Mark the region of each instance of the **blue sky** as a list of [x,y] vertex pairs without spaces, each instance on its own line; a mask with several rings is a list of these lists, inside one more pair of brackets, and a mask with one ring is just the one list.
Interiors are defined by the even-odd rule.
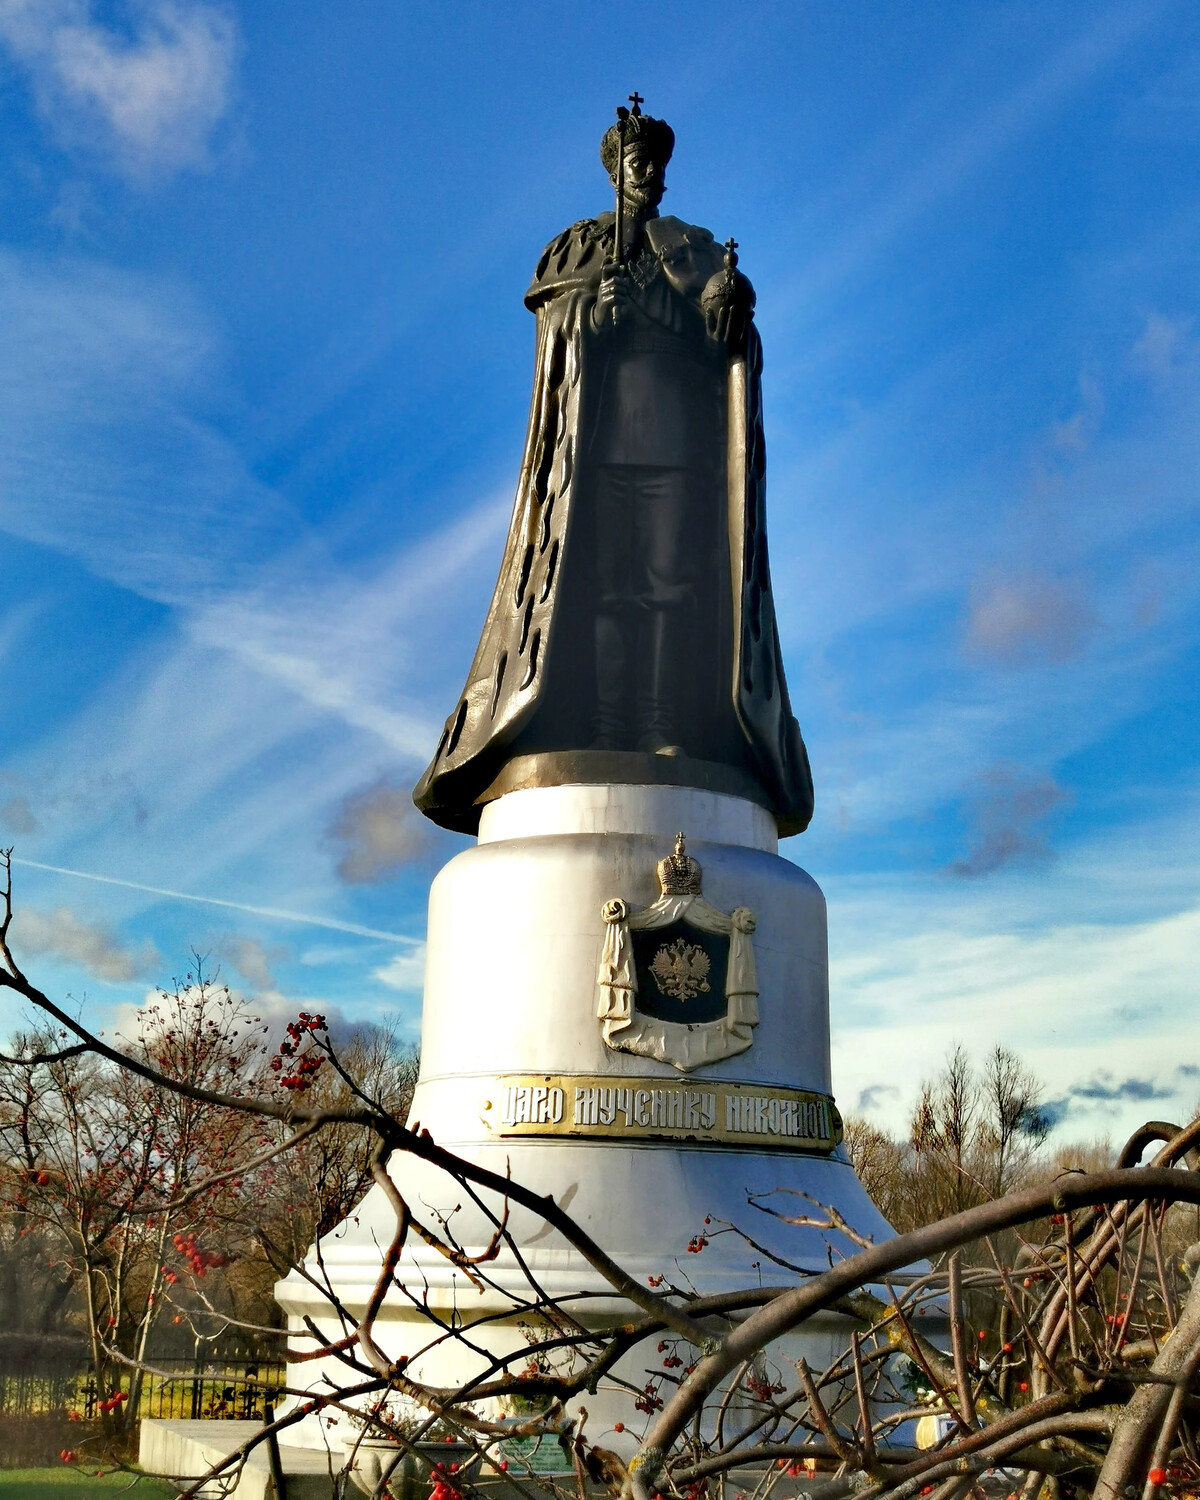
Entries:
[[811,830],[783,848],[822,882],[829,898],[838,1099],[895,1126],[951,1041],[1014,1046],[1045,1080],[1065,1136],[1086,1137],[1192,1110],[1200,1096],[1200,728],[1200,505],[1200,12],[1187,3],[649,4],[617,12],[578,5],[227,4],[211,0],[0,0],[0,835],[16,844],[20,940],[34,976],[107,1022],[200,949],[268,1010],[319,1005],[415,1027],[428,880],[462,841],[421,824],[406,800],[462,680],[491,591],[523,438],[534,330],[520,299],[542,245],[565,224],[609,206],[596,146],[616,102],[636,86],[678,133],[665,210],[739,238],[764,340],[773,572],[792,693],[814,763],[819,808]]

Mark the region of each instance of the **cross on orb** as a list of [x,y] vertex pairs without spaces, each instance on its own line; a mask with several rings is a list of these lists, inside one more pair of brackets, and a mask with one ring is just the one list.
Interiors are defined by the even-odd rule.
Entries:
[[631,113],[634,115],[640,115],[640,105],[645,102],[644,98],[635,90],[631,95],[627,96],[632,108]]

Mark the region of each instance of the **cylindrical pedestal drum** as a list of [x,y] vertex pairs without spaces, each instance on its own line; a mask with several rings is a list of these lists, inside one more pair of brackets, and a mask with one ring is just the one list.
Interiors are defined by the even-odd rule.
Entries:
[[[830,1082],[826,909],[821,889],[803,870],[778,855],[774,820],[762,807],[738,797],[672,786],[564,785],[513,791],[484,808],[478,843],[445,865],[431,887],[420,1074],[411,1115],[440,1145],[553,1199],[635,1279],[687,1286],[702,1294],[787,1282],[856,1247],[819,1223],[828,1204],[857,1232],[878,1239],[892,1234],[845,1159]],[[391,1356],[408,1355],[417,1377],[454,1387],[480,1369],[483,1350],[510,1351],[539,1327],[527,1305],[541,1297],[565,1298],[574,1318],[596,1328],[627,1320],[633,1309],[535,1213],[513,1206],[506,1224],[520,1255],[504,1244],[475,1279],[410,1233],[397,1274],[409,1296],[394,1288],[375,1323],[374,1338]],[[327,1276],[344,1306],[358,1315],[371,1295],[396,1217],[379,1187],[309,1255],[308,1278],[294,1273],[278,1284],[277,1297],[298,1333],[306,1316],[336,1339],[344,1332],[318,1287]],[[496,1227],[459,1183],[397,1153],[389,1169],[415,1212],[471,1254],[487,1247]],[[612,1424],[640,1425],[628,1389],[601,1385],[586,1397],[589,1438],[619,1448]],[[791,1362],[802,1349],[815,1367],[831,1354],[839,1320],[814,1321],[773,1356],[792,1386]],[[316,1389],[345,1370],[332,1359],[292,1367],[290,1384]],[[440,1336],[423,1307],[472,1323],[471,1344]],[[311,1417],[292,1430],[292,1442],[336,1442],[337,1431]],[[619,1371],[641,1388],[650,1362],[641,1349]],[[787,1225],[781,1216],[812,1218],[818,1225]],[[501,1216],[501,1198],[484,1194],[489,1209]]]

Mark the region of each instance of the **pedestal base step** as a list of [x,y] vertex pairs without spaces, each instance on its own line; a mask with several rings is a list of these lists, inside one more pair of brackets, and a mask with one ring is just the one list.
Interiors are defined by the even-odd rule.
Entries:
[[[258,1421],[158,1419],[143,1419],[140,1431],[139,1462],[145,1472],[178,1480],[195,1480],[263,1429]],[[279,1500],[330,1500],[334,1493],[333,1475],[339,1472],[343,1462],[340,1448],[328,1453],[319,1449],[280,1445],[279,1452],[287,1495]],[[263,1443],[249,1453],[235,1489],[224,1493],[214,1482],[212,1494],[227,1493],[230,1500],[269,1500],[271,1489],[267,1446]]]

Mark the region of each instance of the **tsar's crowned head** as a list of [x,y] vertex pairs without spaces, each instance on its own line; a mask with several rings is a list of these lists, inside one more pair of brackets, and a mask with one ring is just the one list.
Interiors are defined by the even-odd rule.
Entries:
[[619,119],[606,130],[600,145],[601,160],[613,184],[617,187],[619,174],[624,178],[624,196],[627,209],[641,216],[649,215],[656,209],[665,191],[665,169],[673,153],[675,138],[672,128],[663,120],[641,113],[639,100],[635,93],[631,110],[619,110]]

